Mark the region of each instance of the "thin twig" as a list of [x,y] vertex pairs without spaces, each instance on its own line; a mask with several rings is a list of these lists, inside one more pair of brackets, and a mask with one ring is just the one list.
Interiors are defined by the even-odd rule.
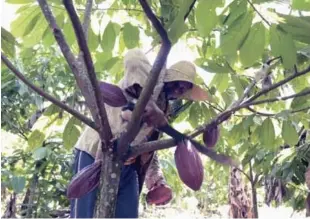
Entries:
[[196,0],[193,0],[192,4],[191,4],[187,13],[186,13],[184,17],[184,22],[186,20],[194,6],[196,2]]
[[[276,115],[279,113],[265,113],[257,111],[250,107],[247,107],[248,110],[258,115],[269,117],[271,117]],[[295,113],[305,111],[310,109],[310,106],[308,106],[301,109],[295,110],[291,110],[288,112],[292,114]]]
[[139,125],[141,120],[141,116],[145,108],[145,107],[151,96],[158,79],[160,73],[165,63],[171,48],[171,43],[169,39],[166,31],[154,14],[148,4],[145,0],[139,0],[140,3],[148,18],[160,36],[162,40],[162,45],[153,65],[149,76],[138,100],[135,109],[133,110],[132,117],[127,127],[127,131],[123,133],[122,137],[120,138],[119,143],[120,155],[124,155],[127,151],[125,149],[129,143],[133,141],[139,131]]
[[273,90],[278,87],[283,85],[288,82],[294,79],[310,72],[310,66],[309,66],[304,70],[302,71],[292,75],[282,80],[277,83],[274,84],[268,88],[261,91],[256,94],[250,98],[246,100],[246,102],[250,102],[267,93],[272,90]]
[[89,126],[96,130],[98,130],[98,128],[93,121],[86,117],[62,102],[58,100],[52,96],[43,91],[42,89],[34,85],[28,80],[27,80],[21,72],[13,66],[13,65],[6,57],[6,56],[1,53],[1,58],[2,60],[11,71],[22,81],[28,86],[36,92],[41,96],[42,96],[53,103],[66,111],[80,120]]
[[96,106],[98,110],[97,114],[96,112],[95,122],[98,122],[100,125],[100,129],[99,134],[103,143],[104,148],[107,148],[109,140],[112,138],[112,134],[107,115],[104,105],[103,99],[100,91],[93,63],[90,52],[88,48],[86,40],[83,33],[83,29],[78,16],[73,5],[72,0],[63,0],[64,4],[67,11],[69,15],[78,41],[79,47],[83,55],[89,79],[94,93]]
[[269,22],[269,21],[266,20],[262,15],[255,7],[253,3],[249,0],[247,0],[247,1],[256,12],[268,26],[272,26],[271,25]]
[[251,102],[242,104],[238,107],[235,108],[235,110],[238,110],[240,108],[244,108],[248,106],[257,105],[265,103],[269,103],[278,101],[285,100],[297,97],[306,96],[304,95],[309,95],[310,93],[310,88],[309,90],[303,91],[296,94],[291,95],[287,96],[279,97],[268,99],[267,99],[256,101]]
[[88,39],[88,30],[90,22],[91,18],[90,20],[92,9],[93,0],[88,0],[86,4],[86,6],[84,15],[83,26],[83,30],[85,38],[86,39]]

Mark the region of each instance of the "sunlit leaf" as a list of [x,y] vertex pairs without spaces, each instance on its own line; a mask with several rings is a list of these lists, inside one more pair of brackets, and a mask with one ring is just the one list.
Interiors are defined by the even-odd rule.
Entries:
[[114,23],[110,22],[109,22],[107,26],[106,26],[102,36],[101,43],[101,47],[102,47],[104,51],[112,51],[114,48],[115,43],[116,39],[116,35],[114,27]]
[[74,146],[78,139],[80,135],[80,131],[81,121],[80,121],[76,118],[72,116],[66,125],[63,134],[63,143],[65,148],[70,149]]
[[28,144],[30,148],[30,149],[34,149],[38,147],[42,146],[43,143],[45,139],[45,134],[37,129],[33,131],[30,135],[28,139]]
[[294,127],[292,123],[289,121],[283,121],[282,128],[282,136],[285,142],[291,146],[292,146],[296,145],[299,139],[297,131]]
[[250,31],[240,49],[240,59],[243,65],[246,66],[250,66],[253,64],[260,58],[264,51],[265,39],[265,28],[263,24],[261,23],[257,23],[252,26]]
[[16,194],[17,192],[17,194],[22,192],[25,187],[26,181],[25,177],[21,176],[22,177],[13,176],[12,181],[11,179],[11,184],[13,189]]
[[135,47],[138,46],[139,42],[139,31],[138,27],[134,26],[133,25],[129,23],[125,23],[124,26],[123,30],[123,34],[124,42],[127,48],[130,49]]

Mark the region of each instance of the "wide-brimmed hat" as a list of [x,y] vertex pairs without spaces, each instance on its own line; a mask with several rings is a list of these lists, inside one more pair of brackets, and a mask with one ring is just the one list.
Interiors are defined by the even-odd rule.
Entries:
[[168,69],[167,70],[164,80],[164,82],[182,81],[186,81],[192,83],[193,85],[192,89],[184,93],[181,97],[181,98],[196,101],[204,101],[209,99],[209,96],[206,90],[202,89],[202,88],[195,84],[196,70],[195,66],[190,62],[186,61],[179,61],[173,65]]

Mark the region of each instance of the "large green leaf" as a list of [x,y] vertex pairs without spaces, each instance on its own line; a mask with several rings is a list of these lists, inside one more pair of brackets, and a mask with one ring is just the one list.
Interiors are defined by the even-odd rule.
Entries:
[[10,57],[14,57],[15,55],[15,47],[16,41],[13,35],[5,29],[2,26],[1,28],[1,48],[5,55],[9,56]]
[[203,37],[207,37],[213,28],[215,27],[219,20],[216,13],[215,8],[216,10],[217,5],[216,3],[221,1],[203,0],[205,1],[199,1],[199,3],[198,3],[195,15],[196,15],[196,26],[199,32]]
[[33,152],[32,156],[34,160],[41,160],[45,158],[45,156],[46,158],[48,154],[48,150],[47,147],[40,147],[36,149]]
[[[39,14],[42,12],[38,6],[32,6],[30,7],[25,8],[25,10],[21,11],[20,12],[19,16],[13,21],[12,22],[10,26],[11,28],[11,33],[16,37],[22,37],[24,34],[31,21]],[[46,21],[44,18],[43,20],[46,22]]]
[[231,72],[231,70],[227,65],[227,64],[218,60],[202,59],[200,58],[195,60],[195,63],[208,72],[213,73],[227,73]]
[[13,178],[11,180],[11,184],[13,189],[16,194],[17,192],[17,194],[22,192],[25,187],[26,181],[25,177],[21,176],[22,177],[13,176]]
[[272,147],[274,143],[275,139],[275,131],[274,126],[271,119],[270,118],[266,118],[260,127],[258,127],[259,133],[258,137],[259,137],[261,143],[265,146],[267,146]]
[[102,36],[101,43],[101,47],[102,47],[104,51],[112,51],[114,48],[115,43],[116,39],[116,35],[114,27],[114,23],[113,22],[109,22],[105,29],[103,34]]
[[139,28],[137,26],[133,26],[133,25],[129,23],[125,23],[124,26],[123,30],[123,34],[124,42],[127,48],[130,49],[131,49],[138,46],[139,44]]
[[260,58],[264,51],[265,41],[265,28],[262,22],[256,23],[252,26],[250,31],[243,44],[240,49],[240,59],[241,61],[244,66],[251,66]]
[[250,29],[252,22],[253,16],[254,18],[253,12],[249,11],[237,19],[231,24],[226,32],[227,33],[221,34],[221,43],[220,47],[224,55],[226,55],[233,59],[236,56],[237,52],[242,44]]
[[[310,95],[304,95],[306,96],[295,97],[292,102],[291,104],[291,108],[292,110],[296,110],[304,108],[309,106],[310,104],[310,97],[309,97]],[[302,92],[309,90],[309,88],[306,88],[301,91]]]
[[283,121],[282,128],[282,136],[285,142],[291,146],[295,146],[297,143],[299,139],[297,131],[294,127],[292,123],[289,121]]
[[229,75],[227,74],[216,74],[213,78],[210,84],[213,86],[215,86],[217,90],[221,93],[225,91],[228,88],[229,84]]
[[70,149],[74,146],[78,139],[80,135],[80,131],[81,121],[80,121],[74,117],[71,117],[67,124],[66,125],[63,134],[63,143],[65,148]]
[[32,150],[36,148],[41,147],[45,139],[45,134],[37,129],[33,131],[30,135],[28,139],[28,141],[29,149]]
[[175,17],[173,21],[169,27],[168,34],[169,38],[172,43],[173,44],[177,42],[178,40],[187,30],[188,29],[186,23],[185,25],[184,17],[189,10],[190,7],[193,1],[191,0],[183,0],[179,10],[176,17]]
[[6,0],[6,3],[13,4],[26,4],[33,3],[36,1],[32,0]]
[[95,51],[99,45],[99,38],[95,33],[91,27],[90,26],[88,33],[88,44],[90,51]]
[[[246,13],[247,9],[247,1],[245,0],[240,0],[238,1],[232,1],[227,8],[228,10],[229,8],[229,13],[227,17],[225,19],[223,23],[226,25],[230,26],[233,22],[245,13]],[[223,12],[224,14],[226,10],[224,10]]]
[[292,68],[295,63],[296,65],[297,59],[297,53],[296,48],[291,35],[279,29],[277,25],[272,24],[270,28],[270,42],[272,53],[275,56],[281,56],[283,61],[283,64],[285,68]]
[[310,11],[310,1],[308,0],[292,0],[292,9],[304,11]]

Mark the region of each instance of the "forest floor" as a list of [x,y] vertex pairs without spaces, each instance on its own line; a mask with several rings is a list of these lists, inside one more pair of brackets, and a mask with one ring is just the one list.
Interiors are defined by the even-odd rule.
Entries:
[[[228,214],[229,206],[225,205],[218,208],[216,212],[211,213],[201,212],[197,209],[186,209],[173,206],[149,207],[143,211],[140,211],[140,218],[173,218],[177,219],[186,218],[196,219],[209,218],[228,218]],[[305,218],[305,211],[298,212],[294,212],[292,208],[284,207],[281,206],[277,208],[270,207],[266,206],[261,206],[263,207],[259,207],[259,218],[279,218],[283,219],[288,218]]]

